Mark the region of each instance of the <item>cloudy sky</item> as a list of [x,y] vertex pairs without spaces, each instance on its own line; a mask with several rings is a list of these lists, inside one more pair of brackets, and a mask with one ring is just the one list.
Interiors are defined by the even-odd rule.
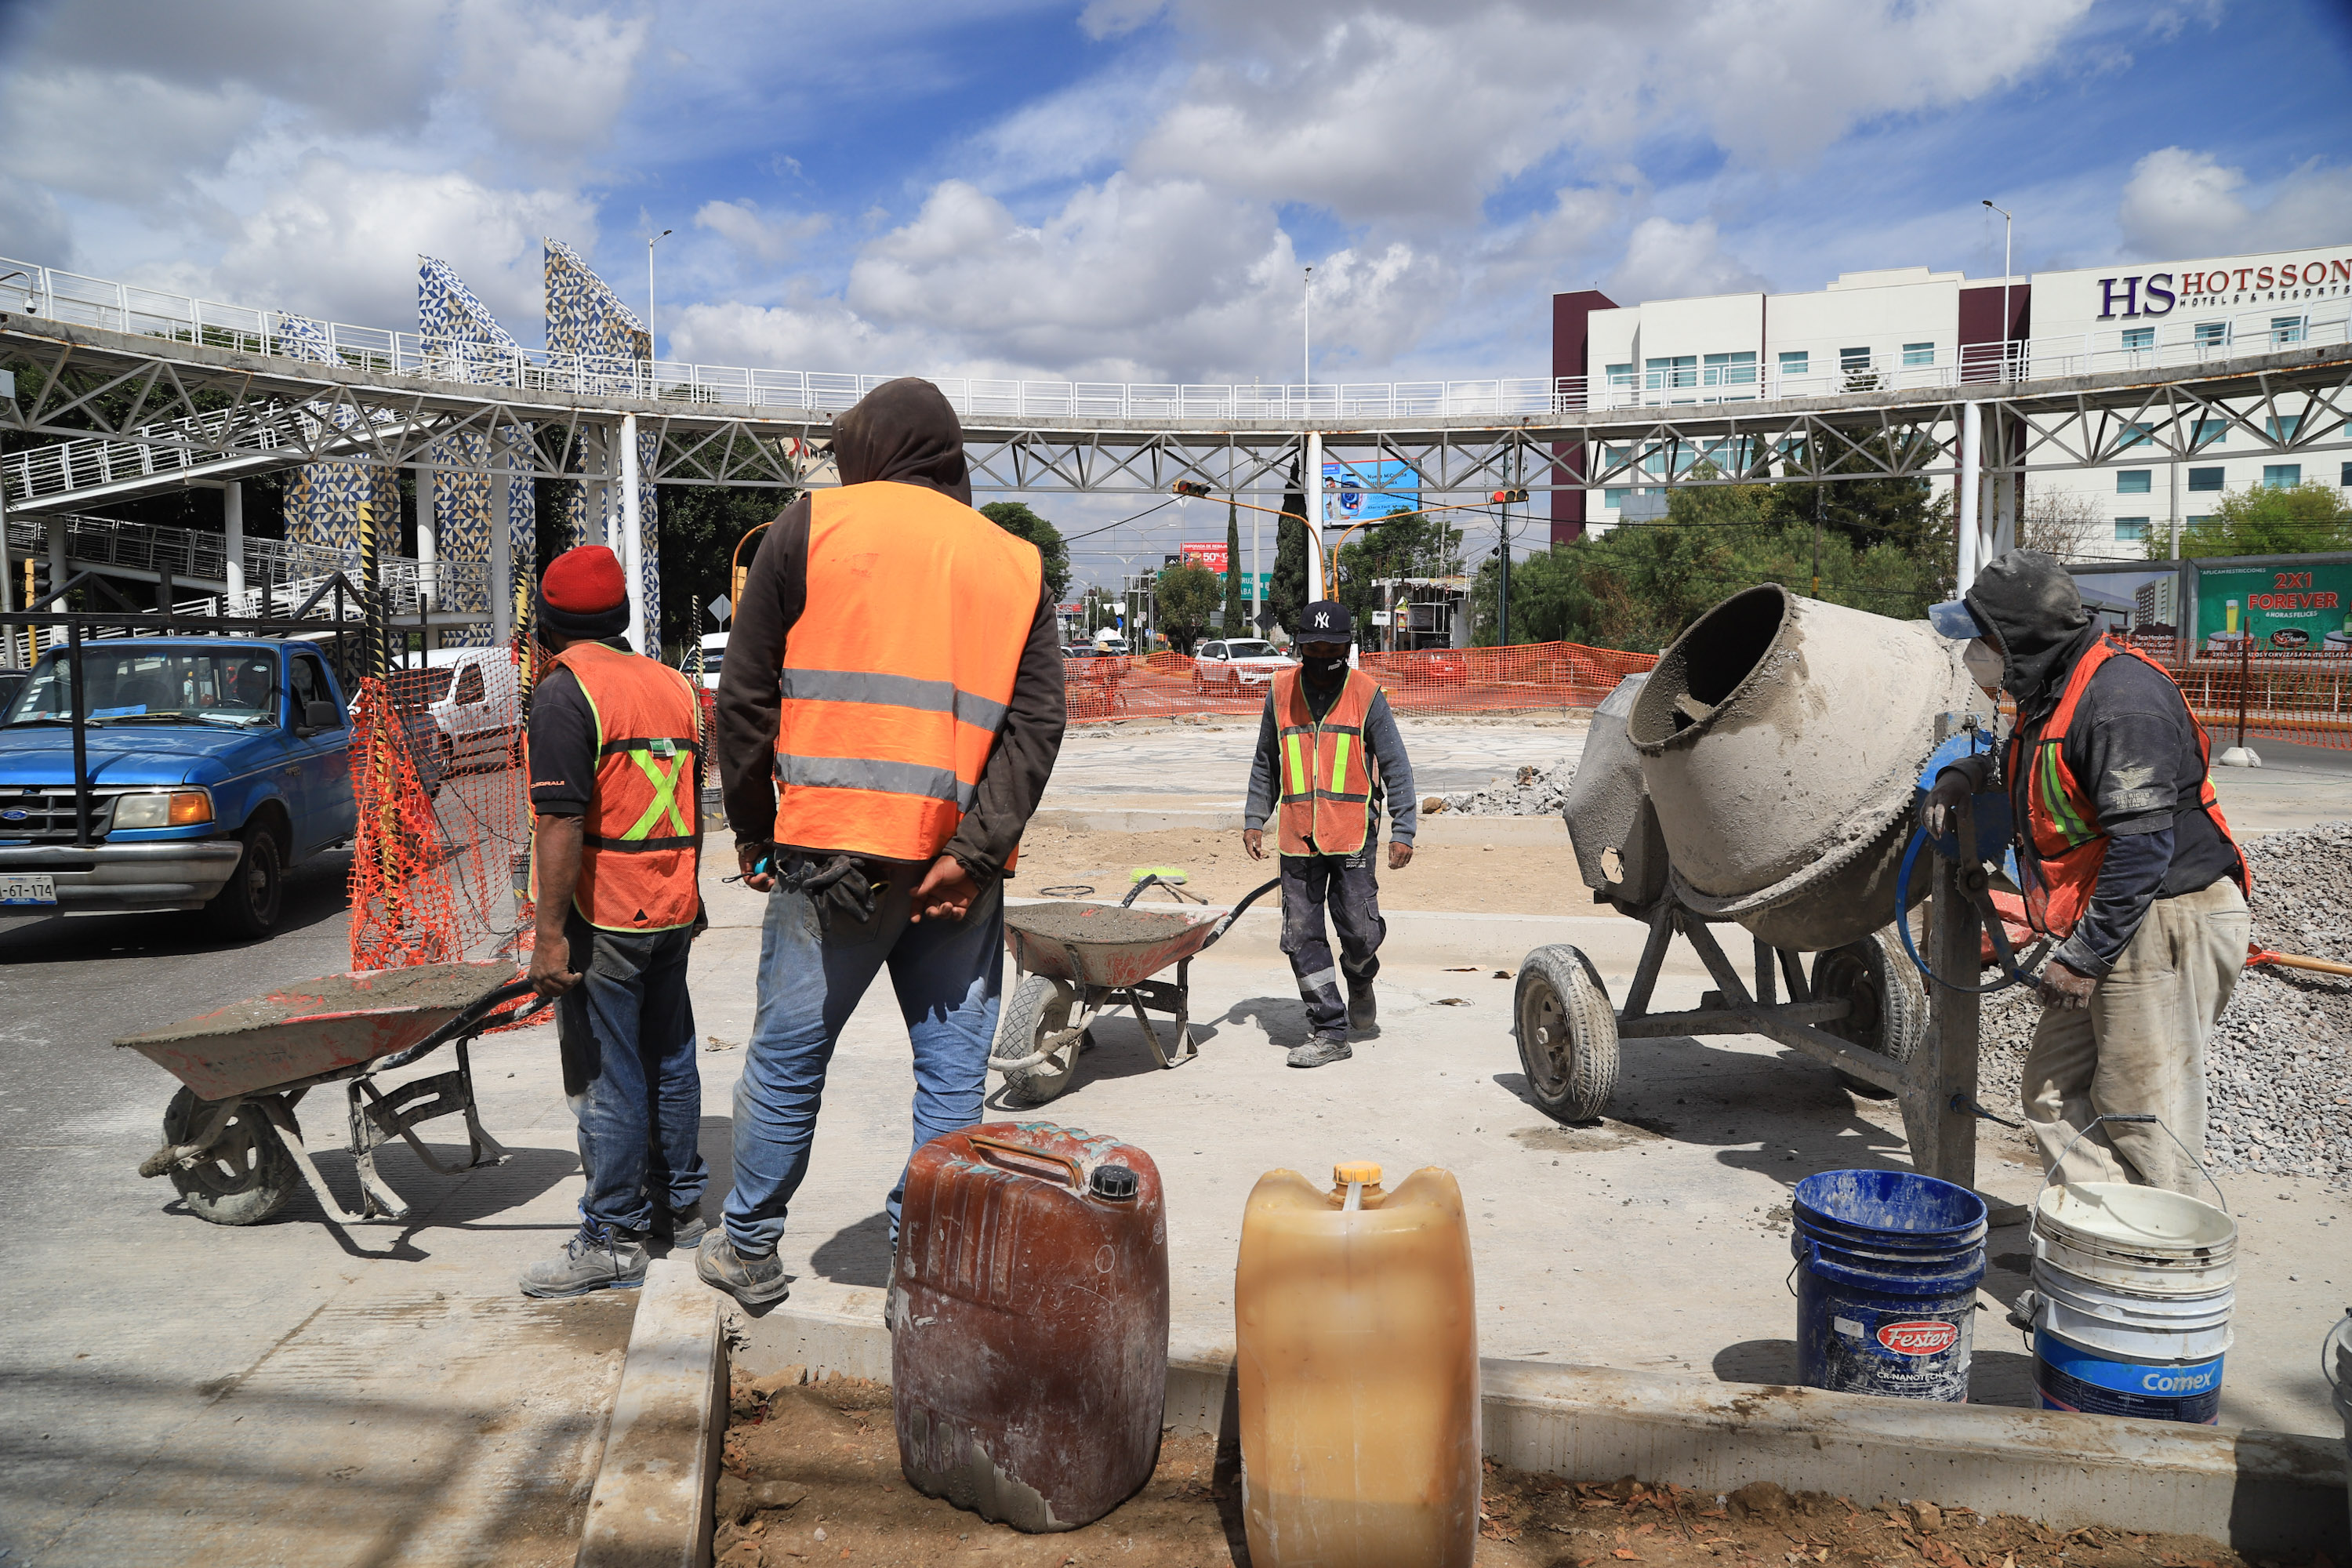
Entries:
[[[661,354],[798,369],[1194,381],[1297,378],[1301,265],[1316,266],[1316,379],[1547,374],[1549,293],[1595,284],[1621,302],[1757,287],[1815,289],[1842,270],[1919,263],[1997,275],[2000,237],[1979,197],[2015,210],[2019,270],[2339,241],[2352,220],[2352,7],[2340,0],[965,0],[961,4],[524,4],[520,0],[236,1],[0,3],[0,256],[372,325],[414,325],[415,253],[447,259],[520,340],[540,340],[540,237],[562,237],[642,305],[647,233],[659,229]],[[1060,502],[1080,526],[1102,509]]]

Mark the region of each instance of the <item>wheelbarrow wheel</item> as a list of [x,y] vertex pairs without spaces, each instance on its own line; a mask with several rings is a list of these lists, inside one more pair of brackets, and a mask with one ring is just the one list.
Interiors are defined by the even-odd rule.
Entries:
[[[174,1166],[167,1173],[192,1212],[204,1220],[223,1226],[249,1226],[265,1222],[282,1211],[302,1182],[295,1161],[260,1107],[248,1100],[238,1107],[205,1156],[192,1167]],[[210,1121],[210,1105],[184,1085],[172,1099],[163,1116],[163,1135],[166,1144],[184,1143],[194,1136]]]
[[[1845,1018],[1826,1021],[1821,1027],[1848,1043],[1888,1058],[1896,1065],[1907,1065],[1923,1042],[1927,1025],[1927,999],[1916,969],[1900,947],[1900,939],[1891,927],[1862,941],[1820,953],[1815,962],[1811,984],[1815,998],[1824,1001],[1851,1000],[1853,1009]],[[1845,1088],[1859,1097],[1882,1100],[1895,1098],[1894,1092],[1841,1070],[1837,1075]]]
[[1615,1015],[1598,973],[1579,948],[1562,944],[1536,949],[1525,958],[1515,988],[1515,1031],[1530,1095],[1548,1114],[1563,1122],[1589,1121],[1601,1115],[1613,1095],[1619,1069],[1619,1046]]
[[[1076,994],[1067,984],[1041,974],[1024,975],[1003,1010],[992,1054],[997,1060],[1014,1060],[1035,1054],[1052,1036],[1067,1030]],[[1086,1043],[1082,1037],[1070,1038],[1043,1062],[1005,1072],[1005,1095],[1009,1103],[1025,1108],[1045,1104],[1064,1092],[1074,1079],[1078,1058]]]

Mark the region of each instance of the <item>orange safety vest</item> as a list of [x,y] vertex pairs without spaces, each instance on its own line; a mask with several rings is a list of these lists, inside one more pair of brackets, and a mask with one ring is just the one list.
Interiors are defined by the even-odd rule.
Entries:
[[552,658],[551,666],[571,669],[588,700],[596,723],[596,773],[583,826],[582,859],[574,891],[574,908],[592,926],[613,931],[656,931],[689,925],[699,909],[694,816],[699,811],[696,695],[683,675],[654,659],[591,642],[577,642]]
[[[2019,862],[2026,917],[2034,931],[2062,940],[2071,933],[2090,901],[2111,839],[2100,825],[2093,798],[2084,791],[2063,758],[2063,744],[2081,700],[2095,672],[2111,658],[2127,655],[2163,669],[2135,648],[2104,637],[2078,660],[2054,709],[2031,734],[2012,733],[2006,754],[2013,820],[2027,826],[2019,838]],[[2209,773],[2200,782],[2200,805],[2238,856],[2237,882],[2250,891],[2246,863],[2220,808]],[[2189,717],[2197,735],[2200,759],[2210,769],[2210,738],[2191,712]]]
[[1037,548],[950,498],[925,487],[875,480],[812,495],[804,609],[785,639],[775,769],[781,791],[774,837],[789,847],[911,862],[936,858],[970,809],[1006,710],[1040,600],[1043,564]]
[[1277,840],[1279,853],[1288,856],[1351,855],[1362,850],[1370,832],[1372,783],[1362,727],[1380,684],[1359,669],[1349,669],[1342,689],[1319,723],[1314,719],[1304,694],[1300,669],[1294,667],[1276,673],[1270,694],[1277,726],[1276,770],[1281,783]]

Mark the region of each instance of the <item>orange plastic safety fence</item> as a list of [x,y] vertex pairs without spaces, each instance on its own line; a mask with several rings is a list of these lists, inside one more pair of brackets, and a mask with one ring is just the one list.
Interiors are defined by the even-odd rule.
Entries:
[[[1603,699],[1626,676],[1653,668],[1657,656],[1558,642],[1544,644],[1359,654],[1359,666],[1382,683],[1392,709],[1402,712],[1468,713],[1591,707]],[[1247,668],[1163,651],[1145,657],[1076,657],[1066,661],[1066,693],[1069,721],[1082,722],[1199,713],[1253,714],[1264,705],[1268,684]]]
[[2245,735],[2327,749],[2352,749],[2352,654],[2257,654],[2243,661],[2230,654],[2200,652],[2191,658],[2164,660],[2198,719],[2205,725],[2217,750],[2236,742],[2242,702]]

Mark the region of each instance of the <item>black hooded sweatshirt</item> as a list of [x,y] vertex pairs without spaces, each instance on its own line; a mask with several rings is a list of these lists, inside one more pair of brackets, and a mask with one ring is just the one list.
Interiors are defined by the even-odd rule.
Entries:
[[[2207,768],[2200,754],[2195,726],[2177,686],[2161,671],[2134,657],[2109,658],[2091,679],[2064,738],[2061,756],[2092,798],[2102,829],[2112,837],[2088,907],[2074,931],[2052,955],[2080,973],[2101,977],[2111,971],[2155,900],[2199,891],[2240,869],[2237,853],[2200,805]],[[1964,601],[2004,658],[2003,688],[2018,703],[2020,729],[2030,729],[2054,710],[2077,663],[2100,639],[2100,629],[2082,604],[2074,579],[2052,554],[2013,550],[1984,567]]]
[[[769,842],[775,822],[774,752],[781,714],[780,672],[788,636],[806,603],[811,504],[805,496],[788,506],[764,532],[733,616],[716,699],[719,755],[725,807],[739,845]],[[1066,718],[1064,675],[1055,606],[1042,589],[1004,719],[978,784],[976,800],[944,849],[982,883],[1000,877],[1039,800],[1057,756]],[[881,481],[922,487],[971,503],[960,423],[944,395],[927,381],[909,377],[884,383],[834,422],[833,447],[843,485]]]

